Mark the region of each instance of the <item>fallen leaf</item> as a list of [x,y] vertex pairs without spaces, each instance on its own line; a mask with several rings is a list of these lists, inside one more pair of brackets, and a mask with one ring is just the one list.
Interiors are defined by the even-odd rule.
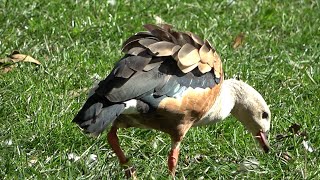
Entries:
[[291,160],[292,159],[292,155],[288,152],[285,152],[281,154],[281,158],[285,161],[286,161],[286,162]]
[[295,62],[291,60],[289,60],[288,63],[289,64],[299,69],[303,69],[304,67],[305,66],[301,65],[297,62]]
[[208,157],[206,157],[206,156],[201,154],[197,154],[197,156],[196,154],[194,158],[195,162],[199,163]]
[[245,38],[244,33],[243,34],[242,32],[238,34],[234,40],[232,47],[235,49],[242,45],[244,41],[244,36]]
[[293,124],[289,127],[289,131],[294,134],[298,134],[299,131],[301,127],[301,125],[295,123]]
[[8,58],[3,58],[5,59],[0,59],[0,64],[4,64],[2,65],[7,64],[13,63],[12,60],[11,60]]
[[[88,88],[81,88],[83,89],[72,90],[68,93],[69,95],[69,97],[76,98],[74,97],[78,97],[81,95],[79,94],[85,93],[90,89]],[[64,95],[60,95],[59,97],[63,99],[64,97]]]
[[1,61],[0,64],[0,72],[5,73],[11,72],[10,71],[14,68],[18,66],[15,64],[1,64]]
[[30,167],[37,163],[37,158],[36,157],[32,157],[28,162],[28,166],[30,166]]
[[260,164],[259,163],[256,159],[252,158],[254,159],[245,159],[239,166],[238,170],[241,171],[252,171],[258,168],[259,168]]
[[276,140],[278,140],[278,141],[287,137],[287,136],[282,134],[278,134],[277,136],[276,134]]
[[293,124],[289,127],[289,132],[290,132],[297,135],[305,138],[306,136],[307,138],[307,132],[305,131],[301,131],[301,125],[295,123]]
[[9,58],[14,62],[16,63],[19,62],[30,62],[40,65],[41,63],[37,60],[30,56],[29,55],[21,54],[17,51],[13,51],[8,57]]
[[306,131],[303,131],[302,133],[301,131],[299,135],[303,137],[307,137],[307,135]]
[[34,63],[38,65],[42,64],[37,60],[28,55],[21,54],[17,51],[13,51],[10,55],[7,55],[7,57],[3,59],[0,59],[0,72],[5,73],[9,72],[10,71],[14,68],[17,67],[17,62],[29,62]]

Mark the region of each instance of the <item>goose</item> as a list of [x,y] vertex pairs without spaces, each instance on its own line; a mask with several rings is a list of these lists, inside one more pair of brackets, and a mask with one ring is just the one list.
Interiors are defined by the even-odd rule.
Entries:
[[179,152],[181,143],[186,134],[191,127],[201,126],[213,124],[227,118],[230,114],[240,121],[244,126],[255,138],[265,152],[269,152],[268,134],[271,122],[271,112],[266,102],[259,92],[243,81],[232,79],[225,80],[220,56],[207,40],[202,39],[192,32],[182,32],[174,30],[172,26],[167,24],[157,25],[147,24],[143,26],[147,31],[139,32],[130,37],[123,43],[122,50],[125,54],[115,65],[110,74],[95,87],[91,91],[88,98],[73,120],[85,132],[98,137],[105,129],[109,129],[107,136],[108,143],[118,158],[120,163],[125,170],[126,177],[135,177],[135,169],[131,167],[128,159],[120,147],[116,131],[120,128],[127,128],[131,127],[153,129],[167,133],[171,139],[171,148],[167,161],[170,174],[174,177],[178,162]]

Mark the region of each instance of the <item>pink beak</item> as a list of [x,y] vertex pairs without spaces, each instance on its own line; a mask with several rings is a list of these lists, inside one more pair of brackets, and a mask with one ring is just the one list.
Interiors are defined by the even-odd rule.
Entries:
[[270,147],[269,143],[267,139],[267,133],[262,131],[261,129],[256,136],[255,136],[259,142],[260,145],[265,152],[266,153],[268,153],[270,149]]

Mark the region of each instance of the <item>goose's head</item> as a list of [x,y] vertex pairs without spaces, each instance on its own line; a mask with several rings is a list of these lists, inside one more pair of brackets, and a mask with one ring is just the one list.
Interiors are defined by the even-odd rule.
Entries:
[[226,80],[225,82],[233,84],[228,87],[233,88],[232,92],[235,97],[235,103],[233,108],[230,113],[235,117],[245,126],[247,130],[253,134],[253,135],[258,141],[265,152],[268,152],[270,148],[268,141],[268,133],[270,129],[271,118],[271,114],[270,110],[262,96],[253,88],[247,84],[241,81],[233,80]]

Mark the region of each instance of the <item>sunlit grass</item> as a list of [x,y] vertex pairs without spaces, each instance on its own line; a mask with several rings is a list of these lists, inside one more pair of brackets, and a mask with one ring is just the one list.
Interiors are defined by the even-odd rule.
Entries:
[[[318,179],[320,175],[319,150],[320,138],[319,134],[320,68],[319,56],[320,52],[320,6],[318,1],[223,1],[219,2],[213,1],[163,1],[159,2],[141,1],[116,1],[116,5],[111,5],[106,1],[34,1],[0,0],[0,59],[15,50],[30,55],[42,62],[40,67],[29,63],[21,63],[11,71],[0,76],[0,179],[90,179],[123,179],[124,175],[119,166],[117,159],[110,149],[104,134],[97,139],[85,136],[71,121],[85,100],[87,91],[99,77],[103,78],[109,73],[113,65],[122,55],[120,51],[121,44],[127,37],[141,30],[144,23],[156,23],[156,15],[180,30],[192,31],[212,42],[223,59],[226,78],[237,77],[247,82],[261,92],[270,106],[273,118],[270,139],[273,150],[270,154],[263,154],[252,138],[237,121],[231,118],[217,125],[190,130],[183,142],[177,175],[178,179],[192,179],[196,178],[213,179],[255,178],[270,179]],[[152,130],[128,129],[119,132],[122,147],[135,165],[139,179],[168,179],[166,161],[171,142],[167,135]],[[292,123],[300,124],[302,131],[307,131],[307,137],[293,135],[288,130]],[[241,164],[248,159],[259,162],[259,166],[249,171],[241,171]],[[241,32],[245,35],[244,43],[237,49],[232,48],[233,39]],[[308,141],[315,151],[309,152],[302,144],[303,140]],[[278,134],[291,136],[280,141],[275,139]],[[283,158],[285,153],[290,153],[290,161]],[[97,156],[96,160],[91,160],[92,154]],[[79,157],[77,161],[69,154]]]

